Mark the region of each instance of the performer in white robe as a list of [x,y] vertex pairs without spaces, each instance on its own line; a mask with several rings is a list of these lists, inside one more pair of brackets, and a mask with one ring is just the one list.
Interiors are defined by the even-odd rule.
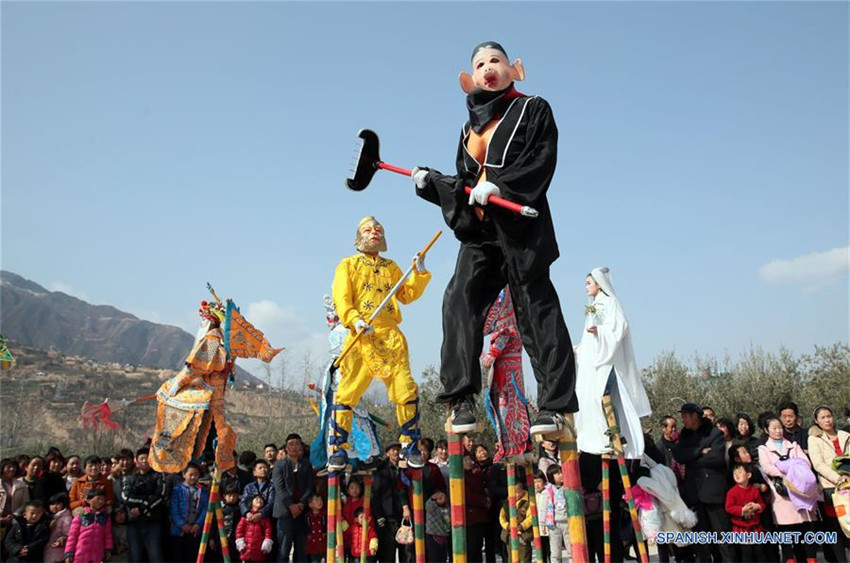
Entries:
[[578,449],[586,453],[599,454],[610,453],[610,441],[606,433],[608,426],[602,407],[602,398],[608,385],[624,445],[624,454],[627,459],[640,459],[644,451],[644,439],[639,417],[651,415],[651,408],[635,360],[629,324],[613,290],[607,267],[595,268],[588,276],[585,285],[591,302],[586,311],[585,325],[581,342],[576,351],[578,370],[576,389],[579,402],[579,410],[575,416]]

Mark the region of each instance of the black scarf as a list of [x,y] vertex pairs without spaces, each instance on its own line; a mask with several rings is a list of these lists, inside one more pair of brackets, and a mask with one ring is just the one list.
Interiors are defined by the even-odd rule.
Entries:
[[478,88],[467,96],[466,104],[469,114],[470,125],[476,133],[480,133],[483,129],[494,117],[504,115],[505,110],[513,98],[510,98],[506,95],[513,90],[513,82],[509,87],[500,91],[488,91]]

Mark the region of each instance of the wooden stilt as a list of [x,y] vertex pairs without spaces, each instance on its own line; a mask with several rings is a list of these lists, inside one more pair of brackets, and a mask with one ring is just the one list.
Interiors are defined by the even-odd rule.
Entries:
[[336,559],[338,563],[345,563],[344,538],[343,522],[342,499],[343,480],[340,476],[340,481],[338,497],[338,508],[336,516]]
[[567,502],[568,526],[571,548],[571,555],[573,563],[587,563],[589,559],[584,514],[584,501],[580,478],[580,473],[575,429],[572,414],[564,414],[565,426],[561,435],[556,438],[547,437],[547,439],[557,439],[562,469],[563,481],[563,491]]
[[364,517],[364,525],[362,529],[361,544],[361,552],[360,563],[367,563],[367,558],[369,551],[368,532],[371,516],[371,495],[373,478],[371,474],[363,475],[364,491],[363,511]]
[[532,516],[533,538],[533,560],[537,563],[544,563],[543,558],[542,543],[539,526],[539,517],[538,508],[536,504],[536,492],[534,486],[534,464],[525,467],[526,486],[529,502],[529,507]]
[[210,491],[207,512],[205,516],[197,559],[197,563],[203,563],[209,541],[213,517],[216,518],[219,535],[222,545],[222,557],[225,563],[230,563],[229,545],[224,530],[223,518],[220,499],[220,478],[221,474],[220,470],[216,469],[213,475],[213,479]]
[[603,408],[609,428],[608,434],[610,436],[613,453],[617,458],[618,464],[623,485],[635,534],[637,546],[640,557],[642,563],[649,563],[648,553],[641,529],[637,510],[632,492],[631,484],[623,453],[623,448],[616,420],[614,408],[609,395],[604,395],[602,400]]
[[603,455],[601,459],[602,467],[602,487],[603,509],[603,526],[604,548],[604,563],[611,563],[611,512],[610,489],[610,460],[607,455]]
[[452,555],[454,563],[466,563],[465,507],[464,472],[463,459],[464,453],[462,439],[462,435],[447,431],[449,460],[449,467],[450,513],[452,537]]
[[508,461],[507,465],[508,502],[509,514],[509,541],[510,563],[519,563],[519,540],[517,516],[517,500],[515,463]]
[[411,474],[413,489],[413,525],[414,537],[415,559],[416,563],[426,563],[425,545],[425,521],[423,491],[423,473],[422,469],[412,469]]
[[[326,563],[335,563],[337,550],[337,522],[338,516],[341,512],[339,490],[340,476],[340,472],[329,472],[328,477],[328,499],[327,522],[327,536]],[[341,537],[339,539],[341,544]]]
[[224,526],[224,521],[221,498],[220,497],[220,484],[219,487],[219,491],[216,492],[215,511],[215,516],[218,526],[219,538],[221,546],[222,558],[225,563],[230,563],[231,560],[230,549],[227,533]]

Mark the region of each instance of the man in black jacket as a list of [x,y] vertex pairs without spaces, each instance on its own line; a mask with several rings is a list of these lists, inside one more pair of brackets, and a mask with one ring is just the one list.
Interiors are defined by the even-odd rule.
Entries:
[[166,517],[163,509],[165,505],[165,482],[161,474],[153,470],[148,462],[149,448],[141,448],[136,453],[134,471],[123,478],[121,494],[128,511],[128,518],[126,526],[130,561],[144,561],[144,553],[146,549],[148,561],[163,561],[161,527],[160,522]]
[[[686,466],[684,482],[681,488],[683,501],[697,514],[698,521],[694,531],[716,532],[719,540],[722,532],[731,532],[731,524],[725,511],[725,502],[727,489],[726,478],[725,444],[723,433],[708,420],[703,417],[703,411],[697,404],[685,403],[680,410],[683,426],[678,442],[673,449],[673,455],[676,461]],[[695,545],[700,561],[712,562],[711,545],[707,544]],[[724,561],[731,562],[736,560],[734,548],[728,544],[719,544],[718,548]]]
[[[395,536],[405,512],[401,502],[402,496],[399,492],[400,470],[398,466],[400,447],[400,443],[392,443],[385,448],[386,458],[379,465],[375,471],[373,485],[371,506],[374,518],[377,525],[378,543],[377,561],[382,562],[389,562],[394,563],[396,559],[396,550],[398,550],[398,560],[403,562],[411,560],[406,548],[395,541]],[[409,508],[406,516],[409,517]]]
[[309,461],[303,457],[303,444],[299,434],[290,434],[286,439],[285,444],[286,458],[276,461],[272,474],[272,481],[275,491],[273,517],[277,519],[277,540],[279,544],[278,561],[288,562],[294,546],[293,560],[297,562],[306,561],[306,539],[307,535],[306,514],[307,501],[314,490],[313,468]]
[[676,420],[673,416],[665,415],[660,419],[660,426],[661,436],[657,443],[657,448],[661,451],[663,459],[663,464],[672,468],[673,458],[673,449],[676,444],[675,436],[676,432]]

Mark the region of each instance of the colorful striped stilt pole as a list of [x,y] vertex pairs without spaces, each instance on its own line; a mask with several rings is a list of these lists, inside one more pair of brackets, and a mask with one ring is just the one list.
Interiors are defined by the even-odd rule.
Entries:
[[568,525],[571,547],[571,554],[573,563],[587,563],[589,559],[586,530],[584,516],[584,506],[583,495],[581,486],[576,435],[572,414],[564,414],[565,425],[564,433],[558,440],[563,479],[563,490],[567,503]]
[[515,463],[508,461],[507,465],[508,502],[509,514],[509,539],[510,563],[519,563],[519,540],[517,516],[517,505],[516,474]]
[[538,509],[536,503],[536,492],[534,486],[534,476],[533,465],[526,466],[526,488],[528,493],[529,505],[532,517],[533,537],[533,558],[536,563],[543,563],[542,541],[540,535]]
[[449,460],[449,466],[450,514],[452,534],[452,556],[453,563],[466,563],[465,506],[464,472],[463,459],[464,454],[461,434],[447,432]]
[[215,511],[215,517],[218,525],[219,539],[220,540],[222,556],[224,563],[231,563],[230,549],[227,534],[224,525],[224,520],[221,500],[220,497],[220,484],[219,486],[219,491],[216,492]]
[[602,488],[603,510],[603,526],[604,548],[604,563],[611,563],[611,512],[610,489],[610,461],[608,455],[603,455],[601,459],[602,467]]
[[337,562],[341,563],[345,562],[344,539],[342,503],[341,497],[343,488],[342,483],[342,478],[340,478],[338,506],[336,517],[336,554]]
[[338,514],[341,513],[339,490],[340,475],[339,472],[329,472],[328,477],[328,500],[327,523],[327,538],[326,563],[334,563],[336,559],[337,531],[337,524]]
[[364,525],[362,529],[361,544],[361,554],[360,563],[367,563],[367,556],[369,551],[368,538],[368,529],[371,517],[371,497],[372,483],[373,479],[371,474],[363,476],[364,490],[363,510],[364,516]]
[[416,563],[426,563],[425,544],[425,521],[423,491],[423,470],[414,468],[411,472],[413,487],[413,525],[414,537],[415,559]]
[[211,532],[213,515],[215,516],[222,546],[222,556],[224,563],[230,563],[229,545],[227,541],[227,537],[224,531],[223,517],[220,499],[220,470],[216,469],[214,473],[213,478],[206,515],[204,521],[198,555],[196,562],[203,563]]
[[202,530],[202,534],[196,563],[203,563],[204,558],[206,551],[212,526],[212,521],[214,514],[212,503],[214,496],[217,496],[219,484],[220,471],[217,468],[214,473],[207,511],[206,513]]
[[632,491],[630,480],[624,457],[620,456],[617,459],[628,505],[635,533],[638,550],[642,563],[649,563],[648,553],[639,522],[639,518]]
[[640,525],[639,518],[632,492],[631,484],[623,453],[624,453],[618,427],[616,421],[615,411],[609,395],[605,394],[602,399],[603,408],[609,428],[608,433],[612,443],[612,449],[617,459],[621,477],[635,534],[639,554],[642,563],[649,563],[649,559],[646,546]]

